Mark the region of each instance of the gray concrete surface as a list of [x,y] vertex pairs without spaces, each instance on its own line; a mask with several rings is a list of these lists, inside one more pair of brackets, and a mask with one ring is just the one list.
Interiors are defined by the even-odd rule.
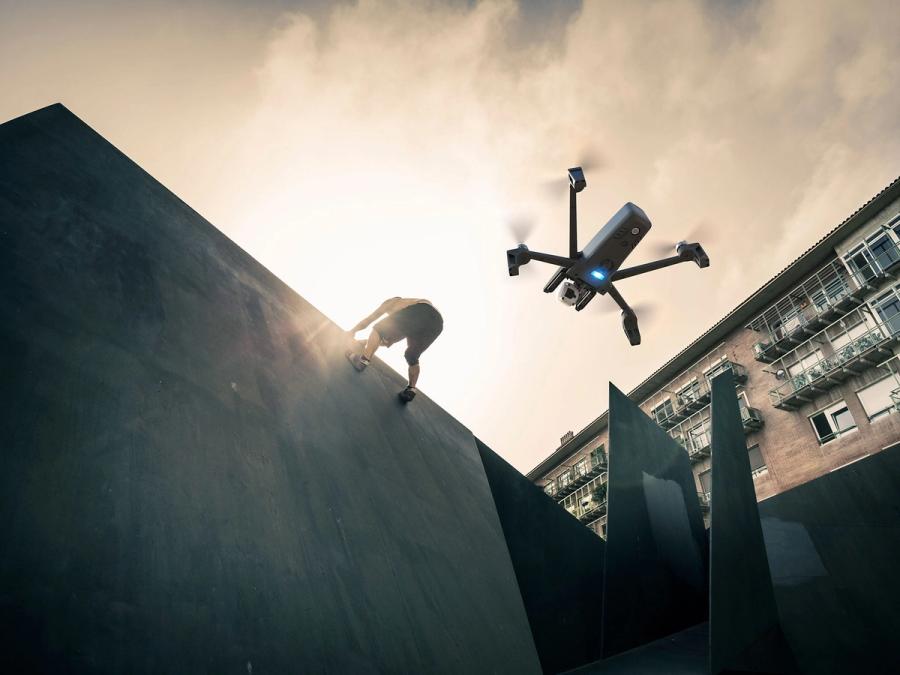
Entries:
[[499,521],[472,434],[422,394],[406,408],[394,398],[403,381],[379,363],[360,375],[345,362],[340,329],[60,105],[0,125],[0,532],[4,547],[0,560],[1,661],[8,672],[191,673],[539,673],[540,667]]

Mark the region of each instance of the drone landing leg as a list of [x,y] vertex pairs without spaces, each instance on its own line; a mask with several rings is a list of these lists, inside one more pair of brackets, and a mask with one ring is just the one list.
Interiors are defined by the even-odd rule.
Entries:
[[636,316],[634,312],[614,286],[611,283],[608,287],[607,292],[620,307],[622,310],[622,317],[623,329],[631,345],[634,346],[641,344],[641,337]]
[[592,290],[588,290],[582,293],[576,302],[575,307],[575,311],[580,311],[584,309],[587,305],[596,295],[596,291]]

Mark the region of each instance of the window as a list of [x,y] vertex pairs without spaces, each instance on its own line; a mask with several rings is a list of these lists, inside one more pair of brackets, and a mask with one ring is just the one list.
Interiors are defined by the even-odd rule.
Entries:
[[674,414],[674,408],[671,399],[667,398],[664,401],[652,409],[652,415],[658,424],[662,423],[666,419]]
[[794,377],[799,376],[819,363],[823,358],[821,350],[817,350],[803,357],[798,361],[791,365],[787,366],[787,371],[789,376]]
[[881,233],[872,237],[867,241],[868,246],[874,257],[876,265],[880,268],[886,270],[900,259],[900,255],[895,244],[891,238],[887,233]]
[[698,475],[699,480],[701,485],[702,493],[709,495],[711,492],[711,478],[712,480],[711,469],[703,472]]
[[707,380],[711,382],[716,376],[727,370],[732,370],[732,362],[726,359],[717,364],[708,370],[705,374]]
[[871,256],[867,250],[860,246],[855,250],[846,256],[846,260],[850,268],[862,282],[867,282],[873,279],[877,275]]
[[896,375],[891,375],[857,391],[857,396],[870,421],[889,413],[893,410],[894,403],[891,397],[891,392],[900,388],[900,378]]
[[869,328],[863,320],[844,332],[837,334],[831,341],[833,347],[836,351],[850,343],[868,332]]
[[556,480],[552,480],[546,484],[545,484],[544,488],[544,492],[549,496],[553,497],[556,493]]
[[678,397],[682,404],[686,404],[699,399],[701,394],[700,385],[697,380],[693,380],[693,381],[678,391]]
[[710,435],[710,429],[709,420],[705,421],[691,429],[688,433],[692,450],[698,452],[709,447],[711,442]]
[[751,473],[754,477],[763,473],[768,469],[764,458],[761,453],[759,445],[754,445],[748,449],[748,453],[750,462]]
[[892,291],[881,296],[873,303],[880,318],[886,325],[889,334],[893,334],[900,333],[900,298]]
[[856,424],[845,402],[840,401],[809,417],[820,444],[826,443],[848,432],[856,429]]
[[606,465],[606,459],[605,446],[602,444],[590,452],[590,463],[592,468],[600,466]]

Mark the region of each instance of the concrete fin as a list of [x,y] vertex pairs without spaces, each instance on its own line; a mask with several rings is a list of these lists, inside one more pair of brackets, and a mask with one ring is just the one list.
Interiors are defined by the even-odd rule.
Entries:
[[712,468],[710,554],[710,673],[714,675],[728,672],[795,673],[796,665],[781,633],[746,444],[733,376],[729,369],[712,380]]
[[610,384],[610,397],[608,519],[604,589],[603,654],[605,658],[674,633],[705,621],[707,614],[707,575],[705,533],[694,479],[686,452],[617,388]]

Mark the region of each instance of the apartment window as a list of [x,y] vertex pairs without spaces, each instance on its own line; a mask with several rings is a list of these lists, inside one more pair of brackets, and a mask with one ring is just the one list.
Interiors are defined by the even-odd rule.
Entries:
[[674,411],[673,405],[671,399],[667,398],[664,401],[652,409],[652,415],[658,424],[660,423],[673,415]]
[[726,359],[717,364],[705,372],[705,376],[710,382],[718,375],[727,370],[732,370],[732,362]]
[[876,299],[873,303],[880,318],[887,327],[890,334],[894,334],[900,332],[900,300],[893,290]]
[[820,444],[826,443],[846,433],[856,429],[856,424],[845,402],[842,400],[811,416],[809,418]]
[[821,350],[817,350],[803,357],[798,361],[791,365],[787,366],[788,376],[795,377],[802,374],[816,365],[824,358]]
[[861,321],[843,332],[835,335],[831,340],[832,347],[837,350],[849,344],[858,338],[864,335],[869,331],[869,326],[863,321]]
[[570,482],[571,478],[570,471],[567,470],[559,476],[557,480],[559,488],[561,489],[567,486]]
[[557,493],[556,486],[556,481],[552,480],[546,484],[545,484],[544,488],[544,492],[549,496],[553,497]]
[[691,429],[688,433],[690,439],[690,443],[693,450],[699,451],[710,446],[711,441],[710,436],[710,426],[708,420],[705,421]]
[[864,247],[860,246],[845,257],[848,265],[855,274],[866,283],[878,275],[873,265],[873,261],[871,255]]
[[893,409],[894,403],[891,397],[891,392],[900,389],[900,382],[895,374],[889,376],[865,387],[856,392],[858,398],[870,421],[890,413]]
[[882,269],[887,269],[900,259],[900,253],[897,248],[892,239],[887,233],[881,233],[867,240],[868,246],[874,257],[877,265]]
[[698,476],[701,486],[702,492],[708,495],[711,493],[711,479],[712,481],[711,469],[700,473]]
[[767,470],[767,466],[764,458],[758,444],[749,448],[748,452],[750,463],[751,473],[754,477],[761,474]]
[[606,459],[605,446],[602,444],[590,452],[590,463],[592,468],[606,463]]
[[683,403],[688,403],[698,399],[700,396],[700,383],[696,380],[693,381],[678,391],[678,398]]

